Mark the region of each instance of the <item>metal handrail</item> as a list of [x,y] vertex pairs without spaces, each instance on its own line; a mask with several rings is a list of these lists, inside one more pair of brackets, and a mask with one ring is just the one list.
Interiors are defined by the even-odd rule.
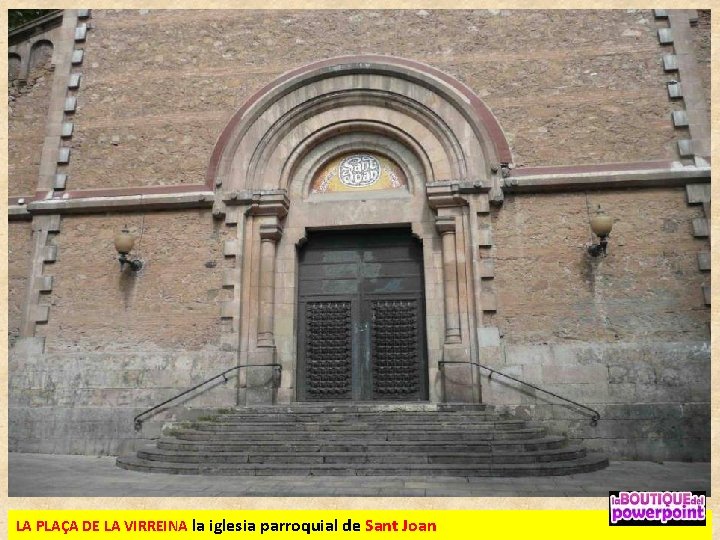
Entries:
[[539,387],[533,384],[526,382],[476,362],[457,361],[447,360],[440,360],[438,364],[469,364],[476,365],[491,372],[488,377],[488,381],[492,378],[492,374],[495,373],[502,376],[540,391],[592,412],[593,414],[590,421],[592,426],[596,426],[601,416],[597,410],[582,404]]
[[233,371],[248,367],[272,367],[276,369],[282,370],[281,364],[275,363],[269,364],[250,364],[233,366],[214,376],[209,378],[187,390],[168,399],[163,402],[143,411],[134,417],[134,426],[136,431],[141,431],[144,420],[141,417],[160,408],[169,403],[221,377],[224,379],[223,383],[227,383],[228,379],[226,375]]

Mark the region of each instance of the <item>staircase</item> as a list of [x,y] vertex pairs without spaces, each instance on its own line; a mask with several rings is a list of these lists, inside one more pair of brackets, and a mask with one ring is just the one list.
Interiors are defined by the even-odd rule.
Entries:
[[545,434],[545,428],[528,425],[526,421],[498,414],[488,405],[417,403],[371,403],[326,402],[241,408],[182,424],[170,430],[157,441],[157,445],[138,450],[137,455],[117,458],[117,466],[134,471],[210,475],[298,475],[327,476],[331,475],[434,476],[527,476],[564,475],[600,470],[608,465],[607,457],[586,453],[584,448],[569,444],[565,437]]

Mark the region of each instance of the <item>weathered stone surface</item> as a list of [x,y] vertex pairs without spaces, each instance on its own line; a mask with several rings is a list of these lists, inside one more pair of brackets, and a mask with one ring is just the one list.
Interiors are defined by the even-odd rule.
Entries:
[[[710,453],[710,385],[707,376],[710,358],[708,343],[642,343],[506,346],[505,357],[522,363],[497,367],[500,371],[534,384],[597,410],[602,417],[597,426],[590,425],[590,412],[543,393],[493,375],[490,381],[483,372],[483,395],[485,400],[524,418],[535,418],[557,432],[567,433],[569,437],[582,440],[589,449],[601,451],[616,459],[677,460],[708,460]],[[543,381],[537,373],[549,376]]]
[[[533,342],[558,343],[569,340],[608,342],[640,340],[708,339],[707,312],[701,308],[703,304],[701,286],[705,277],[697,270],[697,253],[703,241],[693,241],[693,220],[702,217],[702,208],[687,206],[683,188],[592,194],[588,200],[584,194],[509,196],[501,209],[493,215],[493,228],[496,239],[495,283],[498,294],[497,325],[510,343]],[[588,222],[588,202],[591,206],[600,204],[616,221],[609,239],[608,255],[595,261],[587,256],[586,248],[591,238]]]
[[8,346],[12,347],[20,332],[23,307],[26,301],[28,275],[29,273],[32,254],[32,226],[30,222],[9,222],[8,227],[8,259],[12,261],[8,266]]
[[[513,11],[509,17],[491,17],[484,11],[430,11],[428,17],[418,17],[413,11],[325,11],[320,19],[314,11],[193,11],[191,17],[183,11],[94,11],[92,32],[88,34],[75,142],[80,150],[70,167],[77,188],[202,182],[209,154],[227,119],[247,97],[282,73],[322,57],[379,52],[426,62],[464,81],[486,101],[510,139],[518,163],[524,165],[635,160],[672,157],[674,132],[663,118],[669,110],[662,85],[661,51],[651,13],[644,11],[631,14],[620,11]],[[133,136],[135,140],[112,149],[104,142],[113,128]],[[354,40],[346,40],[347,24],[352,24]],[[387,41],[401,29],[405,39]],[[595,45],[597,35],[605,36],[602,47]],[[526,32],[526,27],[543,28],[543,32]]]
[[[128,448],[128,442],[139,437],[133,427],[133,416],[235,364],[234,355],[210,350],[181,353],[170,350],[132,352],[95,352],[50,354],[10,355],[10,368],[14,374],[9,386],[9,401],[10,415],[9,438],[11,451],[92,454],[115,454]],[[172,421],[184,403],[194,407],[226,407],[235,404],[237,378],[231,373],[228,383],[217,382],[202,389],[151,419],[143,434],[152,433],[161,421]]]
[[41,153],[46,131],[46,120],[52,87],[53,74],[48,56],[45,62],[30,71],[26,85],[20,86],[9,84],[8,92],[11,99],[8,109],[8,192],[9,196],[31,195],[35,192],[38,181]]
[[[50,318],[48,325],[38,330],[39,335],[53,337],[48,345],[50,351],[93,350],[139,350],[159,348],[190,350],[219,346],[221,301],[230,299],[228,290],[222,289],[222,276],[226,263],[221,253],[223,230],[215,227],[209,210],[190,210],[145,215],[83,216],[64,218],[62,233],[55,238],[61,253],[52,269],[55,280],[51,299],[58,316]],[[120,273],[112,238],[126,224],[137,239],[132,255],[144,261],[144,268],[136,276],[127,271]],[[216,267],[206,267],[207,261],[215,261]]]

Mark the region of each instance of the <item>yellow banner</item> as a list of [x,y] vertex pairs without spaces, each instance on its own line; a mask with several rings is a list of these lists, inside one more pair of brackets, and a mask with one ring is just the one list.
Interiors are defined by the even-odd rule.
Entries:
[[358,538],[390,539],[395,538],[458,539],[495,537],[504,539],[529,538],[536,540],[618,539],[641,540],[646,538],[655,540],[681,538],[688,540],[711,538],[711,517],[708,511],[706,526],[609,526],[608,511],[590,510],[425,510],[421,511],[409,510],[265,510],[86,510],[61,511],[49,510],[10,510],[8,518],[9,540],[113,540],[177,540],[270,538],[275,539],[335,539],[350,540]]

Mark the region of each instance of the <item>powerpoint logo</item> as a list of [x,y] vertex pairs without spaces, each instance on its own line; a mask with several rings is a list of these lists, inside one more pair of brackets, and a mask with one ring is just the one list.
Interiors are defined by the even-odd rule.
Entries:
[[706,491],[659,491],[655,492],[639,491],[610,491],[609,496],[609,525],[614,526],[626,526],[630,525],[649,526],[669,525],[702,526],[706,525]]

